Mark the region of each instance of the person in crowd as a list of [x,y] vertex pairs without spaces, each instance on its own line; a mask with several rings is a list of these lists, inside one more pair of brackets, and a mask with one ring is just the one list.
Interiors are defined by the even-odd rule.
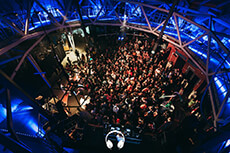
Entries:
[[[187,83],[183,77],[181,70],[173,67],[172,63],[167,61],[168,56],[171,49],[167,47],[166,42],[161,42],[165,44],[160,44],[159,50],[152,51],[156,40],[150,38],[146,39],[137,37],[128,37],[131,39],[125,39],[118,46],[116,42],[111,42],[112,45],[106,45],[98,39],[97,47],[90,48],[90,64],[85,64],[80,73],[82,77],[79,82],[88,89],[88,93],[91,98],[90,103],[84,108],[94,116],[94,122],[98,122],[95,124],[101,124],[105,123],[131,126],[154,132],[164,124],[167,123],[171,123],[174,119],[174,113],[182,102],[176,98],[178,95],[174,97],[168,98],[164,95],[173,95],[177,92],[182,95],[184,94],[185,82]],[[90,65],[90,76],[89,74],[87,68]],[[167,124],[168,126],[172,124]]]

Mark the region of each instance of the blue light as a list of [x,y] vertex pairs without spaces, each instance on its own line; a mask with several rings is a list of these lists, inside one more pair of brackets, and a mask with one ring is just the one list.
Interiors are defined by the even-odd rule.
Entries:
[[197,31],[199,28],[196,26],[192,24],[190,26],[190,30],[193,32]]
[[177,18],[178,22],[178,26],[181,27],[183,26],[181,25],[185,22],[182,21],[185,21],[181,18]]
[[[42,21],[40,23],[40,21],[32,23],[36,26],[32,27],[30,27],[29,30],[30,31],[35,29],[39,27],[43,24],[47,24],[50,23],[50,20],[46,19],[48,20]],[[42,24],[41,25],[41,23],[42,23]]]
[[[202,51],[198,51],[198,50],[193,48],[190,46],[187,47],[195,53],[205,58],[206,59],[207,59],[207,55],[206,54],[201,52]],[[215,64],[218,65],[219,63],[219,61],[214,58],[210,57],[210,61]]]
[[[129,7],[130,7],[130,12],[129,13],[130,13],[130,15],[135,15],[135,16],[139,16],[140,17],[142,16],[142,11],[140,7],[136,8],[137,7],[137,5],[131,5],[130,3],[128,3]],[[135,13],[134,10],[135,10]],[[126,3],[127,4],[127,3]],[[136,9],[136,10],[135,9]],[[132,14],[131,14],[132,13]]]
[[38,126],[32,119],[27,123],[28,127],[30,127],[36,134],[38,131]]
[[[72,20],[67,20],[66,23],[72,22],[79,21],[79,19],[70,19]],[[87,16],[83,16],[83,18],[87,18]]]
[[[32,112],[30,112],[28,111],[33,109],[33,107],[26,105],[23,102],[23,100],[18,98],[12,97],[11,100],[11,109],[13,117],[14,123],[17,125],[18,125],[19,122],[21,126],[22,124],[23,126],[23,128],[20,126],[15,126],[15,130],[18,130],[26,132],[26,133],[29,132],[29,134],[33,134],[35,135],[38,131],[38,124],[36,120],[36,112],[35,114]],[[0,105],[0,122],[4,121],[6,119],[7,115],[7,111],[5,107],[1,104]],[[43,135],[45,133],[43,129],[40,129],[39,133]],[[25,127],[27,128],[24,128]]]
[[175,21],[173,17],[170,17],[170,21],[174,26],[175,29],[176,27]]
[[[105,11],[104,11],[102,7],[104,6],[102,6],[99,4],[96,5],[94,5],[87,8],[87,12],[89,17],[96,17],[99,12],[101,13],[97,16],[99,16],[99,17],[103,15]],[[101,12],[99,11],[101,10]],[[102,8],[102,11],[101,9]]]
[[104,21],[105,19],[105,21],[114,20],[118,20],[117,17],[109,17],[105,18],[100,18],[96,20]]
[[26,106],[22,108],[21,107],[20,111],[25,111],[32,110],[34,108],[30,106]]
[[216,76],[214,79],[216,83],[216,85],[220,88],[222,85],[218,78]]
[[1,105],[3,104],[0,104],[0,122],[2,122],[6,117],[6,108]]
[[220,89],[223,94],[226,90],[223,86],[220,88]]
[[63,147],[63,149],[69,153],[75,153],[77,151],[72,148]]
[[164,31],[165,34],[173,35],[174,36],[179,36],[177,34],[172,32]]
[[[17,111],[18,105],[23,102],[21,99],[16,98],[12,98],[11,103],[12,107],[11,105],[11,109],[12,113]],[[0,104],[0,122],[1,122],[5,119],[6,119],[7,112],[5,107],[2,106],[2,104]]]
[[39,13],[39,15],[44,17],[47,18],[48,16],[49,15],[45,12],[41,12],[43,13]]
[[230,139],[228,139],[226,143],[224,148],[227,148],[230,144]]
[[208,41],[208,36],[206,35],[202,37],[204,41]]
[[[225,63],[226,62],[225,66],[227,67],[225,68],[230,68],[230,64],[226,59]],[[227,65],[226,66],[226,64],[227,64]]]
[[199,55],[205,57],[203,58],[208,58],[206,57],[208,56],[203,53],[189,46],[188,48],[193,51],[193,52],[198,54]]
[[18,98],[13,97],[11,101],[12,105],[12,112],[15,117],[14,118],[20,122],[28,127],[28,130],[35,134],[36,133],[38,132],[38,125],[35,121],[34,116],[30,115],[32,114],[26,111],[34,109],[33,108],[33,107],[26,105],[19,105],[23,103],[23,100]]
[[[220,80],[216,77],[214,79],[215,83],[217,86],[218,89],[219,87],[219,91],[220,91],[222,96],[226,96],[226,94],[227,90]],[[227,103],[230,103],[230,101],[228,97]]]
[[[21,99],[16,98],[12,98],[11,103],[11,109],[12,113],[16,111],[19,104],[23,102]],[[5,118],[6,120],[6,108],[1,105],[3,104],[0,104],[0,122],[2,122]]]
[[14,98],[11,100],[11,109],[12,113],[17,111],[18,107],[18,105],[22,103],[24,101],[22,99]]
[[45,134],[45,133],[44,129],[38,127],[38,121],[37,121],[31,116],[29,117],[27,117],[25,121],[24,121],[26,126],[32,135],[33,134],[38,134],[43,137]]

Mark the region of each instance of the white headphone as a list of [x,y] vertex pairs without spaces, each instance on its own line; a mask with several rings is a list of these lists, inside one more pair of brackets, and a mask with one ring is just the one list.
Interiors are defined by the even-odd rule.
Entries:
[[122,149],[124,146],[125,141],[125,137],[123,133],[119,131],[115,130],[111,131],[107,134],[105,138],[106,146],[110,149],[111,149],[113,148],[113,144],[111,140],[108,140],[108,136],[113,133],[116,133],[121,134],[122,138],[122,140],[119,140],[119,141],[117,145],[118,149]]

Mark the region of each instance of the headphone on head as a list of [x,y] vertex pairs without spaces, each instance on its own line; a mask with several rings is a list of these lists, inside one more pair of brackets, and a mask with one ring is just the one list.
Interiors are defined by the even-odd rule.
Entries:
[[120,140],[118,140],[118,144],[117,145],[118,149],[122,149],[124,146],[125,141],[125,137],[123,133],[117,130],[112,130],[114,131],[111,131],[106,135],[105,140],[107,148],[112,149],[113,148],[113,144],[111,140],[108,140],[108,136],[113,133],[117,133],[121,135],[122,137],[122,139]]

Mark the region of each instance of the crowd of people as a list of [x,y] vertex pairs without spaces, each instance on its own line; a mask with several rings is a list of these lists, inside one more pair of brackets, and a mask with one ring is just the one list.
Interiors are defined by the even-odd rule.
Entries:
[[118,45],[112,45],[106,48],[102,47],[103,43],[96,48],[89,48],[88,61],[80,63],[81,70],[77,81],[80,81],[80,84],[84,86],[88,94],[91,98],[85,109],[93,116],[92,123],[100,125],[107,124],[123,125],[128,127],[141,129],[152,132],[158,132],[165,128],[174,127],[180,124],[172,124],[178,122],[179,123],[186,114],[188,104],[185,104],[185,100],[182,99],[183,93],[188,84],[181,71],[173,66],[167,59],[171,48],[167,48],[167,43],[163,41],[155,52],[152,50],[155,43],[155,39],[147,39],[143,37],[132,37],[128,37],[124,40],[119,42],[113,42]]

